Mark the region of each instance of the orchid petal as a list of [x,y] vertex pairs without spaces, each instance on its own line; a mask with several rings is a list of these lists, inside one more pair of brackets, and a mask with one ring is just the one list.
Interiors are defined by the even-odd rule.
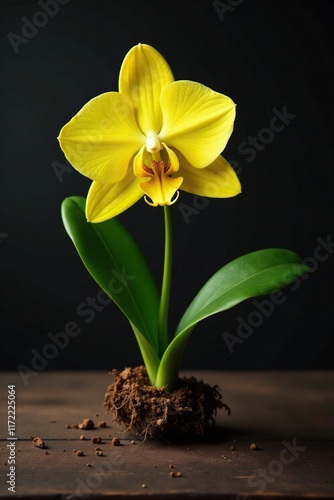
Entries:
[[201,84],[190,81],[176,81],[162,89],[160,101],[163,113],[163,126],[159,135],[160,139],[181,152],[192,166],[196,168],[204,168],[213,162],[223,150],[232,132],[235,115],[235,104],[229,97],[216,92]]
[[138,44],[129,51],[124,60],[121,67],[119,79],[119,89],[120,93],[125,94],[130,98],[133,104],[138,125],[142,132],[146,135],[150,133],[159,133],[162,125],[162,115],[159,98],[162,90],[165,86],[174,81],[173,75],[168,64],[159,52],[149,45],[143,44]]
[[215,161],[205,168],[201,169],[196,169],[192,167],[182,155],[178,151],[178,155],[180,163],[180,168],[179,172],[184,178],[181,189],[186,192],[205,197],[220,198],[227,198],[235,196],[241,193],[241,187],[240,182],[234,170],[227,160],[220,155]]
[[113,184],[123,179],[126,174],[129,162],[132,156],[138,151],[145,140],[136,123],[132,104],[129,98],[116,92],[109,92],[98,96],[89,101],[61,130],[59,136],[60,145],[68,161],[82,174],[96,181]]
[[133,175],[132,166],[129,168],[129,172],[121,182],[110,185],[94,181],[91,185],[88,193],[86,207],[86,216],[89,222],[99,223],[114,217],[123,212],[137,202],[141,198],[143,197],[143,193],[138,184],[138,179]]

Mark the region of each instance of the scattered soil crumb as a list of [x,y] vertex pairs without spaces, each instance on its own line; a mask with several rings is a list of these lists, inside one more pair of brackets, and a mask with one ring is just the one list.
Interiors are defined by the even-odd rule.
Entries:
[[87,463],[86,465],[87,467],[91,467],[93,466],[89,463]]
[[96,452],[95,450],[95,455],[98,456],[104,456],[104,454],[102,450],[97,450]]
[[146,484],[142,484],[141,487],[143,488],[147,488]]
[[81,429],[90,430],[95,428],[95,424],[94,424],[93,420],[89,419],[90,418],[86,418],[77,426]]
[[95,436],[91,438],[91,442],[95,444],[103,443],[102,442],[102,440],[100,436]]
[[71,425],[70,424],[66,424],[65,428],[67,429],[71,429]]
[[236,451],[236,448],[232,445],[230,448],[232,451]]
[[111,372],[114,377],[114,382],[109,386],[105,397],[104,406],[107,412],[111,414],[114,421],[139,435],[146,438],[174,440],[179,440],[185,438],[203,436],[210,426],[214,425],[217,410],[223,408],[230,414],[230,408],[223,402],[219,387],[209,385],[192,377],[178,378],[174,391],[170,392],[163,388],[157,388],[151,385],[146,370],[143,366],[132,368],[126,368],[122,371],[115,370]]
[[113,439],[112,437],[111,444],[114,446],[120,446],[120,444],[121,444],[119,439],[115,437]]
[[177,477],[183,477],[181,472],[176,472],[172,471],[171,473],[170,471],[170,477],[174,478]]
[[44,452],[45,455],[49,455],[49,452],[47,451]]
[[175,467],[173,466],[175,465],[171,464],[170,463],[169,468],[173,469]]
[[84,454],[82,450],[77,450],[76,453],[77,456],[84,456]]
[[34,446],[40,448],[45,449],[46,447],[45,442],[39,437],[35,437],[33,440],[33,442]]
[[85,440],[86,439],[84,435],[80,435],[80,440]]
[[105,421],[101,421],[98,423],[98,427],[102,428],[106,428],[107,426],[107,422]]
[[135,445],[136,444],[135,440],[131,440],[130,443],[130,444]]
[[250,445],[250,449],[253,450],[258,450],[259,449],[256,444],[257,443],[251,443]]

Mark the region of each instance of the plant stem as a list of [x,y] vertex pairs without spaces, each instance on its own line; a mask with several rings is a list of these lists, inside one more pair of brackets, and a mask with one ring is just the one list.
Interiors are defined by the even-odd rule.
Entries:
[[168,332],[168,316],[172,270],[172,214],[171,207],[164,204],[165,239],[164,254],[164,264],[162,282],[159,316],[159,345],[160,355],[162,356],[169,343]]

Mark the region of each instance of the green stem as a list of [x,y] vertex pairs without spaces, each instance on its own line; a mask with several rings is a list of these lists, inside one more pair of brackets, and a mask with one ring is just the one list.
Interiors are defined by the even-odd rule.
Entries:
[[168,316],[172,270],[172,212],[170,206],[165,205],[164,208],[165,236],[164,259],[164,263],[162,283],[161,296],[159,314],[159,341],[160,355],[162,356],[169,343],[168,332]]

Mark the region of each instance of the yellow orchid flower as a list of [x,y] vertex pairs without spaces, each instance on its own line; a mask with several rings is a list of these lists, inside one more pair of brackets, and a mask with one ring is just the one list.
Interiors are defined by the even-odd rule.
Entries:
[[146,202],[153,206],[171,205],[177,200],[179,189],[200,196],[222,198],[235,196],[240,193],[240,183],[232,167],[220,154],[232,133],[235,116],[235,105],[230,98],[193,81],[175,81],[169,66],[161,54],[149,45],[139,44],[130,50],[122,63],[119,79],[119,92],[108,92],[91,99],[62,129],[59,136],[60,145],[68,161],[82,174],[93,180],[87,196],[86,217],[91,222],[102,222],[119,214],[131,206],[144,196]]

